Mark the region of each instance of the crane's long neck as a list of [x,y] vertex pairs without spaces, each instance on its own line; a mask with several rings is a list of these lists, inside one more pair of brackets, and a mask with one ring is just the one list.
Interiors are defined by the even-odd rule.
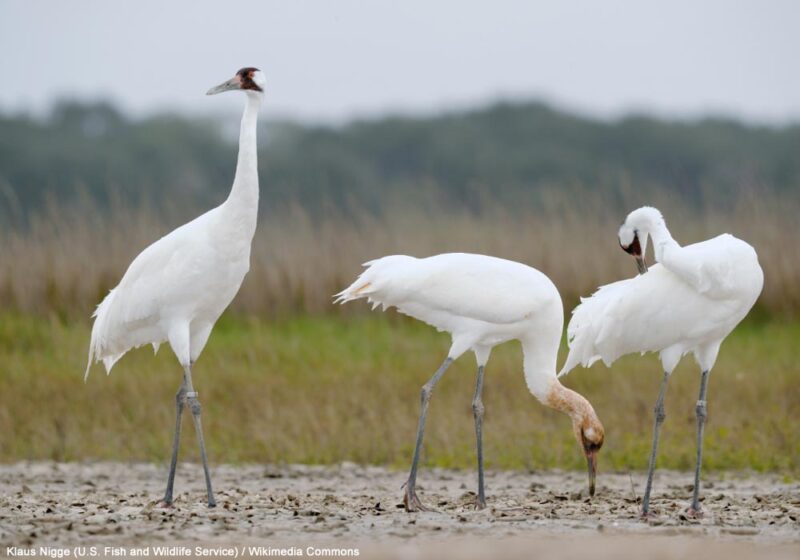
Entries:
[[542,336],[534,337],[522,341],[524,360],[524,372],[527,385],[532,394],[544,405],[568,414],[573,421],[580,421],[588,415],[594,412],[589,402],[582,396],[576,392],[563,386],[558,379],[556,373],[557,358],[560,341],[560,328],[558,333],[553,333],[549,340]]
[[228,221],[249,232],[251,239],[256,228],[259,193],[257,151],[257,121],[261,100],[261,94],[253,92],[247,92],[247,99],[240,127],[239,148],[236,171],[231,191],[224,205],[226,210],[229,214]]
[[657,262],[661,262],[664,254],[664,250],[670,247],[681,247],[672,237],[663,219],[661,219],[654,223],[648,228],[647,233],[652,239],[654,251],[654,257]]

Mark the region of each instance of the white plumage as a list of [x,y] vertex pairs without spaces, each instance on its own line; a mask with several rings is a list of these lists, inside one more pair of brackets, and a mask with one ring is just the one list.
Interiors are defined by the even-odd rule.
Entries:
[[171,232],[146,248],[134,259],[118,285],[112,290],[95,311],[86,377],[93,362],[103,360],[107,373],[127,350],[151,343],[156,350],[162,342],[169,341],[183,367],[195,361],[201,352],[216,321],[235,296],[249,268],[251,242],[256,228],[259,190],[257,164],[256,125],[262,94],[263,76],[256,68],[239,70],[235,78],[211,90],[209,94],[240,88],[247,92],[247,100],[241,124],[238,162],[230,195],[224,203]]
[[[142,251],[132,262],[117,287],[112,290],[95,311],[86,377],[93,360],[103,361],[108,373],[117,360],[128,350],[151,343],[156,350],[162,342],[169,341],[182,366],[195,361],[202,350],[215,322],[236,294],[249,268],[250,245],[255,228],[255,205],[248,211],[238,207],[238,201],[229,201],[171,232]],[[243,219],[248,227],[231,227],[232,220]]]
[[459,253],[450,253],[420,259],[403,255],[388,256],[365,263],[366,269],[352,285],[337,295],[337,303],[364,297],[375,306],[395,307],[402,313],[422,321],[440,330],[452,333],[454,342],[463,351],[482,345],[493,346],[505,341],[530,335],[530,326],[546,323],[552,332],[560,332],[563,325],[563,312],[560,295],[550,279],[539,271],[523,264],[489,256]]
[[121,280],[95,310],[85,380],[94,361],[102,361],[108,374],[116,362],[129,350],[150,343],[156,351],[161,343],[168,341],[185,372],[176,399],[176,424],[171,464],[164,504],[171,504],[180,433],[181,414],[185,404],[190,407],[197,432],[206,480],[209,506],[215,506],[200,422],[200,404],[192,383],[191,369],[206,344],[214,324],[236,295],[249,268],[251,243],[256,229],[259,190],[257,164],[256,125],[265,79],[256,68],[243,68],[231,79],[210,90],[209,95],[231,90],[245,90],[247,98],[240,131],[238,162],[231,192],[225,202],[163,237],[145,249],[134,259]]
[[661,240],[656,250],[658,263],[645,274],[600,287],[590,298],[583,298],[573,312],[567,331],[570,350],[568,357],[559,375],[564,375],[579,364],[587,367],[599,359],[609,366],[621,356],[631,353],[660,352],[664,371],[672,372],[683,355],[692,352],[703,370],[713,367],[720,343],[746,315],[760,294],[763,284],[763,275],[755,251],[749,244],[726,233],[712,239],[683,247],[670,239]]
[[[701,386],[696,408],[698,427],[697,455],[693,501],[688,513],[700,516],[699,485],[708,375],[715,362],[722,342],[754,305],[763,287],[763,275],[755,250],[747,243],[729,234],[720,235],[712,239],[682,247],[671,237],[660,211],[645,206],[629,214],[618,233],[620,245],[637,259],[641,275],[600,287],[591,297],[583,299],[573,312],[568,328],[569,354],[559,376],[566,374],[579,364],[587,367],[599,359],[609,366],[621,356],[631,353],[659,352],[664,375],[655,410],[656,421],[642,513],[649,516],[649,504],[660,426],[665,417],[664,400],[668,379],[683,355],[692,352],[701,370]],[[653,240],[656,263],[648,272],[643,260],[649,238]]]
[[417,465],[428,400],[433,387],[450,363],[470,349],[475,353],[479,368],[476,395],[473,405],[478,436],[479,478],[478,506],[484,506],[482,455],[480,429],[483,407],[480,397],[484,367],[494,346],[510,340],[520,340],[523,348],[525,378],[530,391],[545,405],[561,410],[571,416],[575,434],[588,460],[591,478],[590,491],[594,493],[594,472],[597,452],[603,442],[603,428],[590,404],[583,397],[561,385],[556,378],[556,363],[563,325],[563,307],[559,293],[549,278],[534,268],[515,262],[482,255],[455,253],[422,258],[399,255],[389,256],[365,263],[367,269],[347,288],[337,295],[338,303],[366,297],[374,306],[395,307],[401,312],[451,334],[452,344],[446,361],[423,390],[423,406],[412,468],[406,488],[405,504],[408,510],[423,509],[414,491]]

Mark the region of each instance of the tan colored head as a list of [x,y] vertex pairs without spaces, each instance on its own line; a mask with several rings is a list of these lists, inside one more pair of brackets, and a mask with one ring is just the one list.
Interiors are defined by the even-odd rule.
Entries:
[[593,496],[595,492],[595,483],[597,464],[597,456],[604,442],[604,430],[603,426],[592,407],[586,399],[575,393],[579,397],[583,400],[587,409],[585,413],[577,418],[573,416],[573,430],[587,460],[587,464],[589,476],[589,493]]
[[546,404],[569,415],[572,421],[575,436],[587,461],[589,480],[589,492],[592,497],[595,492],[595,484],[597,464],[597,456],[604,442],[604,430],[603,426],[589,401],[576,392],[565,387],[557,381],[552,386]]

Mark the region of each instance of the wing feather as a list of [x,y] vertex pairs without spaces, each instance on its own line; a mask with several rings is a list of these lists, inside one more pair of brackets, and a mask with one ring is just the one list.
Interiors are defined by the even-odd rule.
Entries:
[[118,285],[110,291],[93,313],[94,321],[89,349],[88,362],[85,375],[85,380],[93,362],[102,360],[108,373],[115,363],[129,350],[147,343],[157,346],[162,340],[153,340],[151,327],[157,320],[162,310],[177,298],[176,292],[182,284],[174,281],[179,273],[182,279],[191,276],[190,262],[193,257],[192,252],[187,250],[186,236],[193,232],[186,224],[163,237],[146,248],[132,261]]
[[547,298],[558,292],[544,274],[523,264],[487,256],[453,253],[421,259],[400,255],[389,256],[366,263],[367,268],[350,287],[337,294],[337,301],[342,302],[364,297],[385,307],[393,306],[403,313],[437,326],[442,315],[456,316],[494,324],[511,324],[522,320],[536,312]]

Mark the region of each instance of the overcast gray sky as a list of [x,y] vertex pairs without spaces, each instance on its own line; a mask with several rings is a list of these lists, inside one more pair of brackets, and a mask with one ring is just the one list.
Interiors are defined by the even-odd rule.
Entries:
[[649,110],[664,115],[691,116],[712,111],[770,123],[800,122],[800,1],[673,0],[493,1],[382,0],[276,1],[137,0],[128,2],[0,0],[0,109],[44,109],[57,96],[106,97],[139,114],[169,108],[193,112],[238,109],[242,100],[232,94],[206,99],[204,92],[246,64],[262,68],[268,79],[266,113],[315,120],[338,121],[386,112],[422,112],[476,105],[498,98],[540,98],[593,115],[612,116],[632,110]]

